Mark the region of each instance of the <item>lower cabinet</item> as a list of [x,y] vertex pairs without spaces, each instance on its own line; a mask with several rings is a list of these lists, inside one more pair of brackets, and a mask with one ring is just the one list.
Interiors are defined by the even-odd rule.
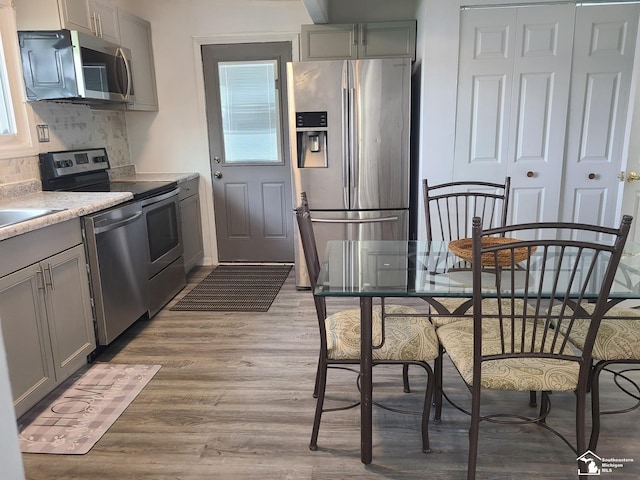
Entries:
[[196,266],[203,257],[203,248],[202,229],[200,211],[200,205],[198,183],[199,179],[196,178],[180,184],[180,205],[182,238],[184,253],[185,272],[187,273]]
[[87,357],[95,348],[95,336],[91,311],[87,270],[83,245],[79,244],[0,278],[0,324],[4,338],[16,417],[21,416],[55,387],[87,363]]

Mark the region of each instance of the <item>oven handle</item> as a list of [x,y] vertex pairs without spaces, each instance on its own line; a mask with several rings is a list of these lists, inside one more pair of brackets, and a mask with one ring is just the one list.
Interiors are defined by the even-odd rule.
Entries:
[[141,201],[141,206],[144,207],[154,204],[178,195],[179,191],[179,188],[175,188],[175,189],[167,193],[155,196],[142,200]]
[[142,211],[139,211],[134,214],[124,219],[120,220],[116,222],[110,223],[104,226],[98,227],[93,230],[96,235],[108,232],[115,229],[128,225],[132,223],[141,217],[143,213]]

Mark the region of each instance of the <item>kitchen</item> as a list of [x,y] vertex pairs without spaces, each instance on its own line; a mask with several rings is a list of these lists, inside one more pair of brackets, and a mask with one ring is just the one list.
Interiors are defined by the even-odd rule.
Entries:
[[[153,29],[153,47],[159,111],[126,113],[94,110],[80,106],[45,104],[35,106],[33,125],[48,125],[50,142],[37,145],[40,152],[108,145],[111,164],[121,168],[134,163],[138,172],[197,172],[200,178],[204,254],[203,265],[213,264],[217,258],[203,80],[199,46],[210,43],[282,40],[296,41],[301,25],[321,21],[322,17],[335,23],[400,20],[414,18],[418,20],[417,56],[421,71],[417,86],[422,93],[418,147],[421,152],[421,178],[427,170],[434,181],[450,179],[452,166],[438,159],[453,158],[458,50],[459,8],[461,4],[478,4],[487,2],[445,2],[434,0],[409,0],[401,2],[368,1],[332,2],[287,0],[160,2],[156,0],[120,1],[116,4],[150,21]],[[11,157],[0,161],[0,180],[4,185],[28,181],[39,176],[36,155],[24,157]],[[628,157],[634,159],[640,157],[640,139],[631,134]]]

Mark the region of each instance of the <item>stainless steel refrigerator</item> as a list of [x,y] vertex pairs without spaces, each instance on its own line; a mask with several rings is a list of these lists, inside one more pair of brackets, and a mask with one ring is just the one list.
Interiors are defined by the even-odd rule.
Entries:
[[[387,59],[293,62],[287,64],[291,136],[291,152],[294,189],[294,205],[300,204],[300,193],[306,190],[312,215],[319,255],[323,255],[327,240],[336,239],[368,239],[403,240],[409,237],[410,173],[410,146],[411,66],[410,59]],[[302,288],[310,285],[299,238],[296,244],[296,286]]]

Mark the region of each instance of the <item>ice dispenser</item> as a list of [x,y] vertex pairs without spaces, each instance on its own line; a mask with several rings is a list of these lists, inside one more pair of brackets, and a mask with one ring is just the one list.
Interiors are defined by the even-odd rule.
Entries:
[[328,166],[326,149],[327,145],[327,112],[296,112],[297,159],[299,168],[325,168]]

